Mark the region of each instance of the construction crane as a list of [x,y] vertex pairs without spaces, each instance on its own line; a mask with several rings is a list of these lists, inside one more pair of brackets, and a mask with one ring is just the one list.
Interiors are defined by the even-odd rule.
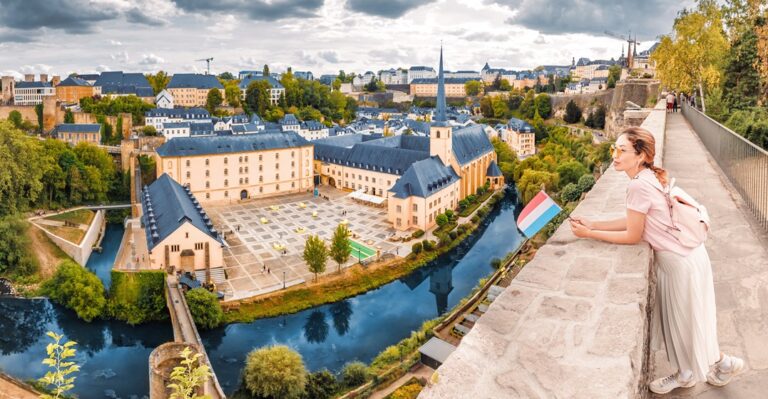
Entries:
[[200,59],[194,60],[197,61],[205,61],[207,65],[207,70],[206,74],[210,74],[210,65],[211,61],[215,58],[211,57],[210,58]]
[[634,55],[636,52],[636,47],[637,45],[636,34],[634,39],[632,38],[631,31],[628,33],[628,37],[624,37],[623,35],[618,35],[605,29],[604,33],[609,36],[618,39],[628,42],[627,55],[627,66],[630,71],[633,67]]

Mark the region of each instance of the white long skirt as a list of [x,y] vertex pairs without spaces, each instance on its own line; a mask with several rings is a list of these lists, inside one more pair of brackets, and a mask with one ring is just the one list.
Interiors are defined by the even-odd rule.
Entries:
[[655,251],[654,256],[657,273],[657,294],[656,307],[652,323],[652,347],[657,350],[665,348],[669,362],[676,370],[691,370],[696,381],[706,381],[706,376],[710,366],[719,360],[720,352],[717,337],[716,306],[710,258],[703,244],[686,257],[667,251]]

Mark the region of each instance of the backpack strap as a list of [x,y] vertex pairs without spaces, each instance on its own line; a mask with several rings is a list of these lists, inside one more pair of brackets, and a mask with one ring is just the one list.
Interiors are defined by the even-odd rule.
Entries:
[[680,229],[675,225],[674,218],[672,212],[673,205],[672,200],[670,193],[672,188],[675,184],[675,178],[671,178],[668,185],[665,187],[661,186],[661,183],[656,179],[653,181],[648,180],[650,179],[643,178],[638,174],[633,178],[642,181],[651,186],[663,194],[667,203],[669,215],[671,226],[667,226],[679,231]]

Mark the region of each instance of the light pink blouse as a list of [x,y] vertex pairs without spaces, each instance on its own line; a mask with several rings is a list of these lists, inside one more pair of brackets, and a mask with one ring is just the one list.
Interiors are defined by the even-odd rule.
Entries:
[[655,251],[670,251],[685,257],[694,249],[682,246],[672,235],[667,232],[667,227],[672,225],[666,199],[663,193],[649,183],[650,180],[659,188],[663,187],[650,169],[644,169],[634,178],[630,181],[627,191],[626,205],[628,209],[646,214],[646,220],[642,239],[650,244]]

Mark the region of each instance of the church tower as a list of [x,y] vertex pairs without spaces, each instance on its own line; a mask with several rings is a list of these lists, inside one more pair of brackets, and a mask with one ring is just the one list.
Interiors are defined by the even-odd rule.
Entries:
[[454,158],[452,148],[452,128],[447,122],[446,110],[445,85],[443,62],[442,47],[441,45],[438,78],[438,82],[435,114],[433,122],[430,128],[430,155],[439,157],[445,166],[454,165]]

